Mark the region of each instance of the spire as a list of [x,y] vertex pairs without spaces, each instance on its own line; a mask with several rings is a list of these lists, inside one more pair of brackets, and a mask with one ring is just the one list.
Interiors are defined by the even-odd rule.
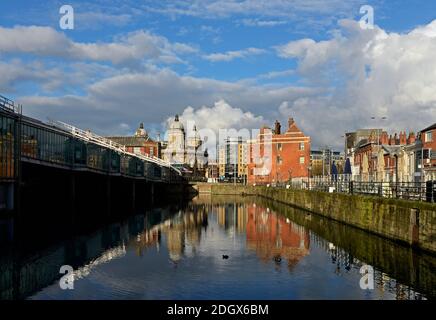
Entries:
[[179,120],[179,116],[177,113],[175,116],[175,121],[178,122]]

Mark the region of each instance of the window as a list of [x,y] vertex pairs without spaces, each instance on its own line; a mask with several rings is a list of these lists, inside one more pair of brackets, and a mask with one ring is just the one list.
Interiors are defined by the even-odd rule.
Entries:
[[277,164],[280,165],[282,164],[282,158],[279,156],[277,156]]
[[150,147],[149,150],[149,154],[150,156],[154,156],[154,151],[153,147]]
[[277,150],[281,151],[282,149],[282,143],[277,143]]
[[300,158],[300,164],[304,164],[305,162],[305,158],[306,157],[302,156]]
[[299,149],[300,150],[304,150],[305,146],[304,147],[304,142],[300,142]]
[[140,154],[141,152],[141,148],[139,147],[134,147],[133,149],[135,150],[133,150],[135,154]]
[[431,142],[432,140],[432,131],[429,131],[425,133],[425,142]]

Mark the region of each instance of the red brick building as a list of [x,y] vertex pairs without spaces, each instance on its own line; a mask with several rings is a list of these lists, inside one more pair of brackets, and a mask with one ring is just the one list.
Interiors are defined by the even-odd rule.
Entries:
[[144,128],[143,123],[141,123],[136,131],[134,136],[120,136],[106,137],[109,139],[122,145],[126,146],[127,151],[133,153],[151,156],[161,158],[161,150],[160,143],[150,138],[147,132]]
[[423,159],[423,166],[425,174],[428,180],[436,180],[436,122],[434,124],[420,131],[419,139],[422,145]]
[[286,183],[295,179],[307,178],[310,164],[310,137],[306,136],[298,127],[293,118],[289,118],[287,130],[282,133],[280,123],[276,120],[274,131],[267,127],[261,128],[258,138],[250,142],[250,154],[248,168],[248,184]]
[[363,139],[355,146],[354,157],[354,165],[358,172],[355,172],[355,179],[363,181],[393,181],[397,175],[401,173],[397,171],[402,171],[404,166],[399,167],[398,161],[402,154],[403,147],[414,144],[416,140],[415,134],[411,131],[408,136],[405,132],[395,133],[393,136],[388,134],[386,131],[382,131],[379,137],[376,130],[374,130],[374,134],[368,137],[368,139]]

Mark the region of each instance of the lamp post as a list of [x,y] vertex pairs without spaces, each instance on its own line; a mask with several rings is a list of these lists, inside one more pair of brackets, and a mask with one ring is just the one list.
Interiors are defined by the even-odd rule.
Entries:
[[310,165],[307,167],[308,171],[308,190],[310,190],[310,173],[312,169],[312,166]]

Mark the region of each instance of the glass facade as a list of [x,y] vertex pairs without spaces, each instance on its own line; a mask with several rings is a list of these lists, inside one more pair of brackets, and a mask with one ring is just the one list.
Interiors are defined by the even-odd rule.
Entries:
[[33,121],[28,121],[25,117],[21,123],[21,147],[15,147],[17,135],[15,131],[17,120],[18,119],[7,114],[0,113],[0,179],[15,179],[15,159],[17,158],[16,151],[20,151],[23,158],[45,162],[64,166],[68,168],[76,168],[80,167],[87,168],[104,172],[119,173],[129,176],[152,178],[153,179],[171,179],[172,177],[170,170],[163,172],[162,168],[157,164],[145,162],[138,158],[131,156],[122,154],[94,143],[81,140],[65,132],[50,128]]
[[15,176],[15,146],[14,148],[15,141],[14,137],[15,135],[15,119],[8,117],[4,116],[0,114],[0,179],[13,179]]
[[71,139],[68,135],[59,133],[55,131],[51,131],[43,127],[38,127],[35,125],[24,123],[21,126],[21,156],[29,158],[64,165],[71,165],[72,159]]

